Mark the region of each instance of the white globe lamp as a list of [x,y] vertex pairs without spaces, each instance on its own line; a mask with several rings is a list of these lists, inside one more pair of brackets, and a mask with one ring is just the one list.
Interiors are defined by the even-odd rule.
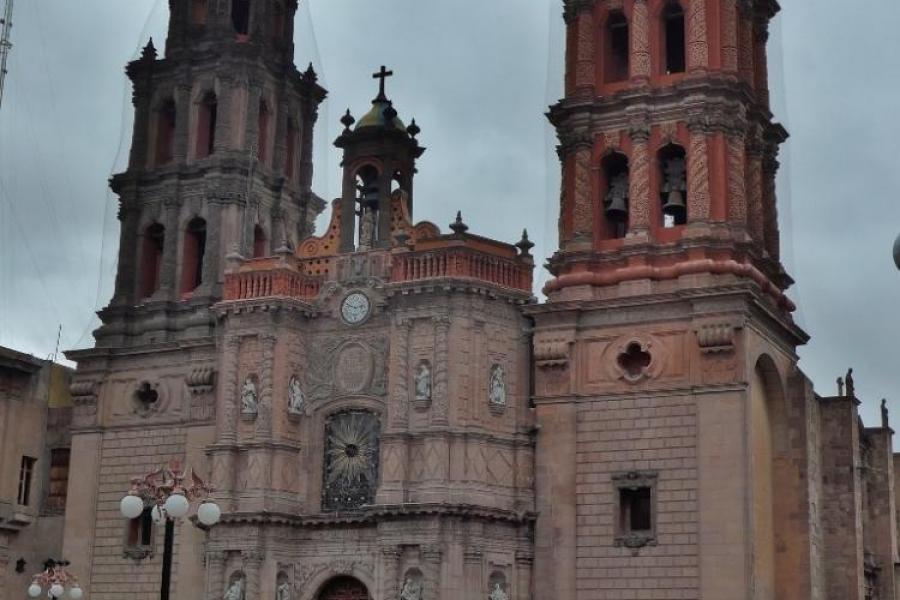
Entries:
[[27,592],[29,597],[36,598],[40,596],[42,592],[41,586],[36,583],[32,583],[28,588]]
[[65,590],[63,586],[59,583],[53,583],[50,588],[50,593],[52,597],[59,598],[63,596]]
[[198,519],[204,526],[212,526],[219,522],[221,515],[221,510],[216,503],[209,501],[201,504],[198,509],[197,514]]
[[900,269],[900,236],[898,236],[894,244],[893,251],[893,255],[895,263],[898,269]]
[[69,589],[69,597],[73,600],[80,600],[83,596],[83,590],[77,585]]
[[188,500],[182,493],[172,493],[165,502],[164,507],[167,514],[171,517],[177,519],[183,518],[187,515],[190,505]]
[[120,510],[123,517],[130,519],[134,519],[140,516],[144,509],[144,501],[138,496],[129,494],[123,498],[120,503]]

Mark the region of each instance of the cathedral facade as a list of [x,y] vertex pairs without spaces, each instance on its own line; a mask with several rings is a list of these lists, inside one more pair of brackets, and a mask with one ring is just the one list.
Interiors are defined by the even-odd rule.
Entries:
[[736,599],[883,600],[895,598],[897,537],[892,434],[886,412],[879,428],[861,425],[851,377],[838,397],[819,397],[797,366],[796,348],[807,341],[784,291],[793,283],[780,262],[775,180],[778,148],[788,135],[768,109],[767,27],[780,8],[774,0],[564,0],[567,35],[565,95],[547,115],[558,131],[562,176],[558,250],[550,259],[545,303],[534,298],[532,242],[505,243],[472,233],[460,214],[446,229],[413,218],[415,165],[425,156],[418,125],[398,112],[385,89],[389,71],[380,69],[378,94],[358,119],[349,112],[342,117],[343,187],[322,237],[312,230],[326,203],[311,191],[313,131],[325,92],[311,67],[301,73],[292,63],[295,0],[170,0],[170,27],[162,58],[152,44],[126,69],[134,87],[135,124],[129,168],[110,182],[120,201],[121,242],[115,292],[91,348],[67,353],[79,365],[70,390],[74,404],[63,552],[92,600],[160,596],[164,529],[147,513],[129,522],[118,513],[131,481],[175,458],[210,480],[223,515],[212,529],[186,521],[175,526],[170,592],[176,600],[441,600]]

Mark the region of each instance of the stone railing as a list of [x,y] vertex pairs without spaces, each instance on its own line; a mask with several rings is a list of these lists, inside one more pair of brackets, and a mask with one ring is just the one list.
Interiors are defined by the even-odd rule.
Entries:
[[229,301],[246,300],[271,297],[282,297],[302,299],[313,299],[318,296],[323,282],[323,278],[304,275],[292,267],[279,264],[272,264],[265,259],[257,261],[246,261],[237,271],[226,273],[225,279],[224,300]]
[[393,256],[392,267],[392,282],[417,281],[442,278],[472,279],[523,292],[532,292],[532,266],[520,260],[503,257],[466,247],[451,247],[424,251],[416,251]]

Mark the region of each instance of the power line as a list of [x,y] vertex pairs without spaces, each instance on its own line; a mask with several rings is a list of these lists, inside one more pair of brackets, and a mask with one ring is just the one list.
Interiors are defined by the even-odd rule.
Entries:
[[9,54],[12,48],[11,37],[13,6],[14,0],[5,0],[5,7],[2,20],[0,18],[0,27],[3,27],[0,31],[0,106],[2,106],[3,93],[7,71],[7,63]]

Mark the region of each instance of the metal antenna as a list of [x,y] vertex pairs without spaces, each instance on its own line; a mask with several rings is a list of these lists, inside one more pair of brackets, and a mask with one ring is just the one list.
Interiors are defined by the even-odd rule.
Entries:
[[7,64],[8,58],[12,45],[10,37],[12,26],[12,17],[14,0],[5,0],[5,5],[2,19],[0,19],[0,36],[0,107],[2,103],[5,81],[7,72]]

